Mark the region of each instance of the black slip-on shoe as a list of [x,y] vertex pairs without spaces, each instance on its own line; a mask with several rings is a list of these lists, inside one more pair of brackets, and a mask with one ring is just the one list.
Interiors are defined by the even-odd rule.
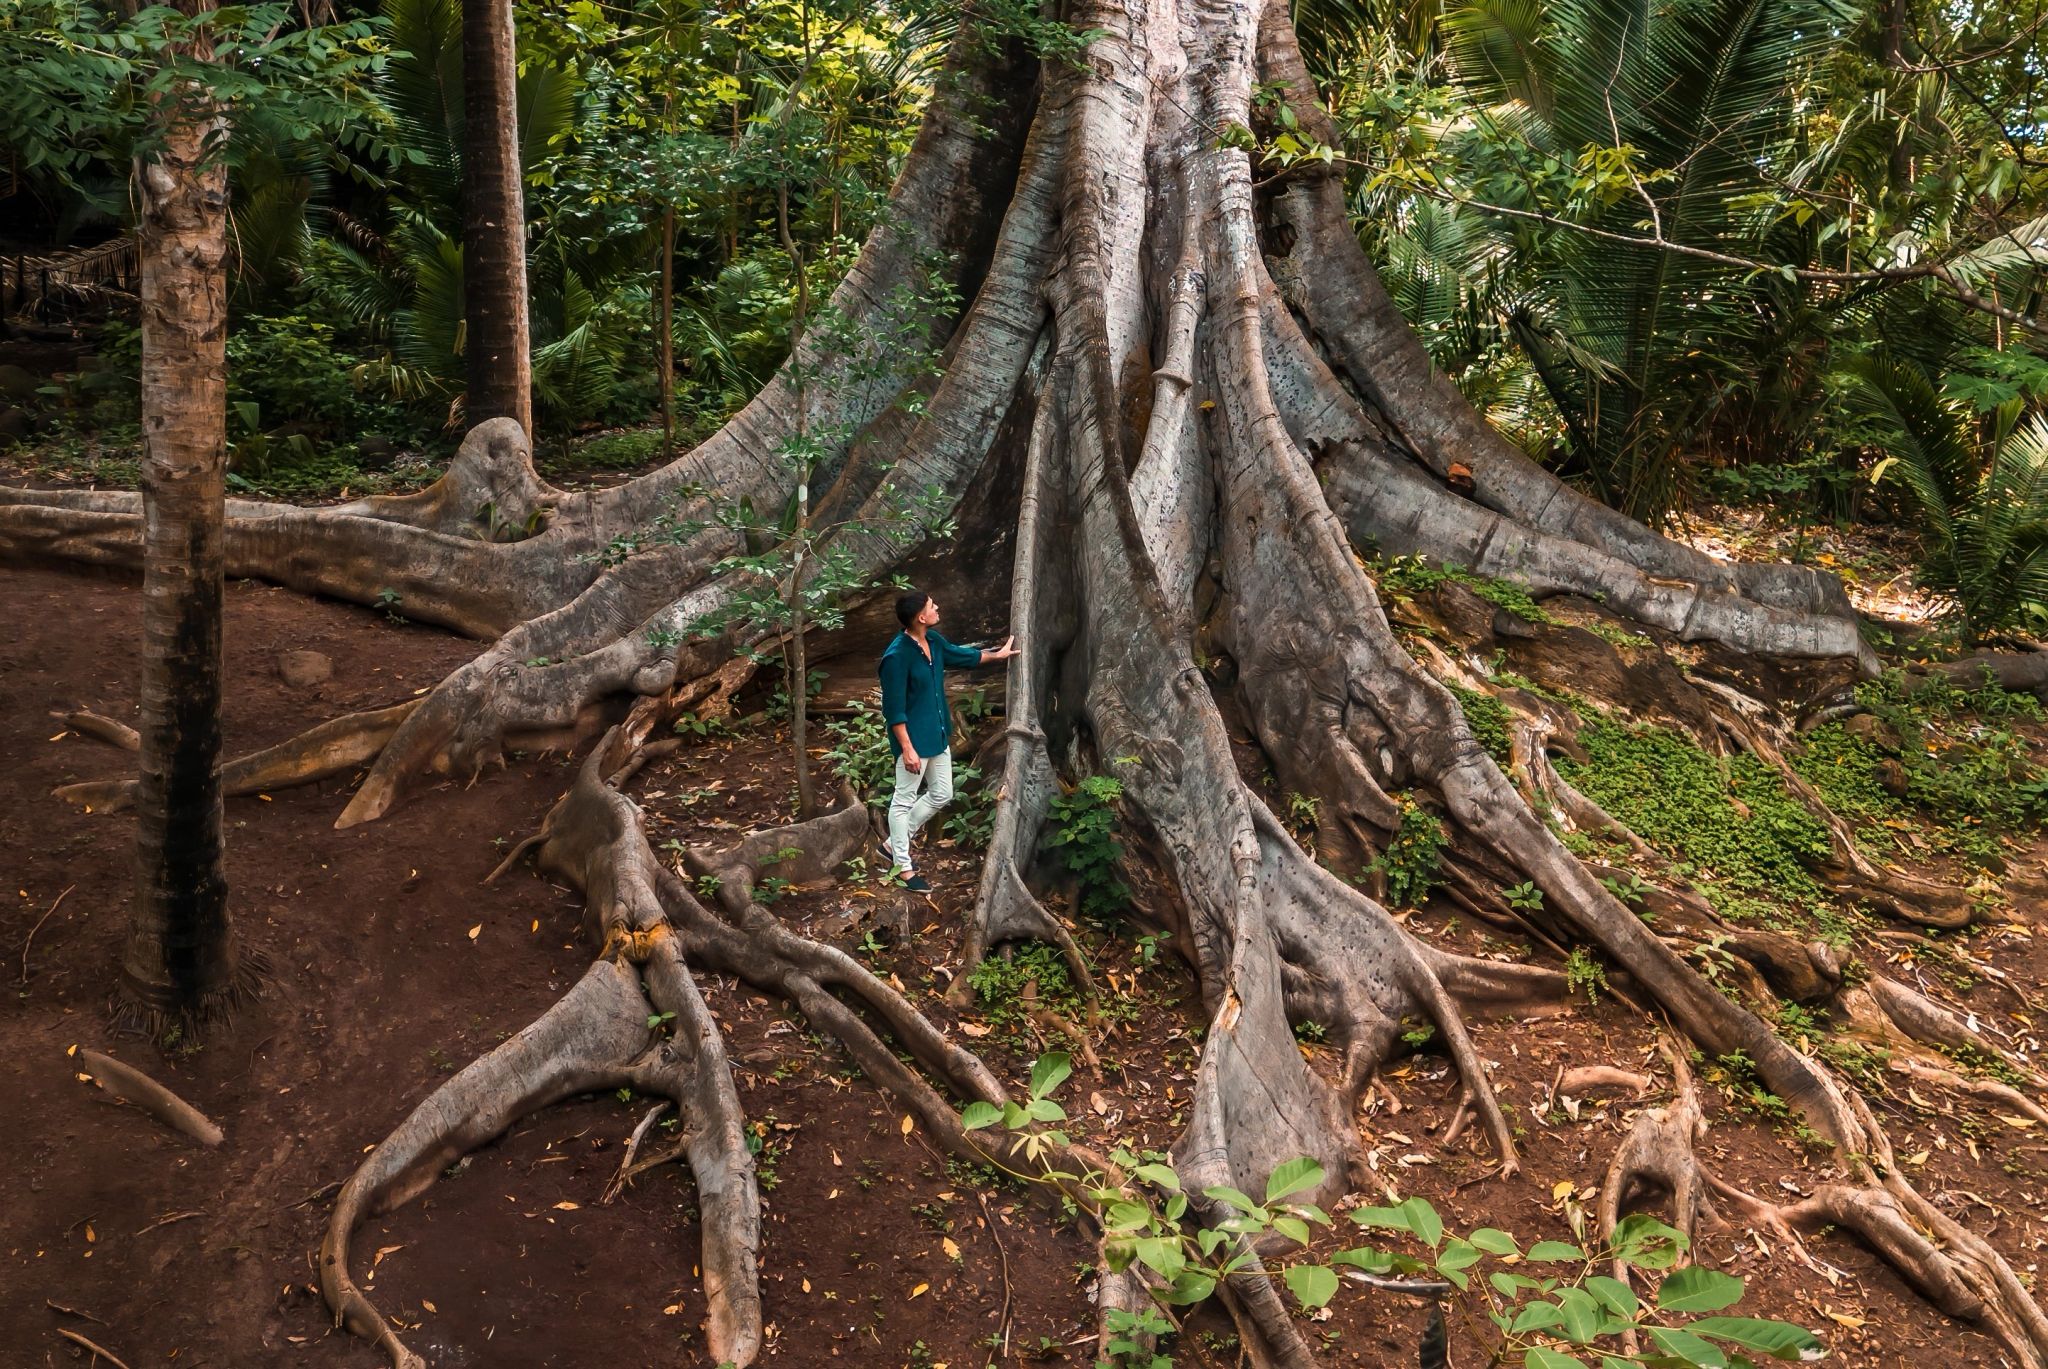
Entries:
[[914,892],[930,892],[932,887],[922,876],[911,874],[903,880],[903,887],[907,890]]

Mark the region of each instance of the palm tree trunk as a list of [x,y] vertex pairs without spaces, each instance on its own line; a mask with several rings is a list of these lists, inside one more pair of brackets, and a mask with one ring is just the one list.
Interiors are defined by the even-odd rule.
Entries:
[[533,434],[523,195],[517,120],[516,61],[511,0],[468,0],[463,11],[465,133],[463,162],[467,420],[472,426],[494,417],[513,417],[532,441]]
[[220,786],[226,424],[225,388],[227,175],[224,163],[206,155],[225,125],[216,105],[199,96],[158,106],[168,120],[159,152],[139,167],[142,336],[140,375],[143,451],[143,623],[136,896],[121,972],[123,997],[150,1022],[199,1023],[224,1008],[236,987],[238,962],[227,909]]
[[661,261],[658,311],[659,343],[659,375],[661,408],[663,423],[663,457],[672,455],[675,434],[673,330],[673,274],[676,231],[675,211],[672,205],[664,209],[661,233]]

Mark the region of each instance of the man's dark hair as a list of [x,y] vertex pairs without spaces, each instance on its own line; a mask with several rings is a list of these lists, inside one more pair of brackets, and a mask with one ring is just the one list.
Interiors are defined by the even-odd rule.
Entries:
[[896,602],[896,614],[902,626],[907,629],[930,601],[931,596],[925,592],[913,590],[900,595]]

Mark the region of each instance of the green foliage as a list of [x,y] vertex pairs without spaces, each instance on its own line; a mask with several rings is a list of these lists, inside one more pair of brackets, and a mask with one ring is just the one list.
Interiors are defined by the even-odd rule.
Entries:
[[1397,906],[1419,906],[1441,880],[1441,859],[1447,840],[1440,818],[1417,802],[1410,794],[1397,795],[1400,812],[1399,827],[1370,868],[1384,873],[1389,900]]
[[[1268,1177],[1260,1199],[1224,1184],[1191,1194],[1166,1155],[1117,1147],[1108,1170],[1064,1170],[1065,1111],[1051,1096],[1071,1073],[1067,1056],[1053,1053],[1035,1063],[1025,1101],[969,1103],[960,1120],[970,1133],[1000,1126],[1005,1137],[992,1147],[1006,1173],[1085,1199],[1100,1216],[1105,1260],[1113,1271],[1139,1267],[1155,1304],[1117,1320],[1098,1366],[1139,1365],[1155,1369],[1169,1361],[1142,1349],[1137,1337],[1165,1334],[1165,1308],[1201,1302],[1226,1278],[1257,1270],[1277,1279],[1305,1311],[1323,1308],[1336,1296],[1347,1269],[1398,1280],[1437,1281],[1476,1297],[1501,1338],[1493,1362],[1566,1369],[1598,1354],[1604,1367],[1680,1365],[1727,1369],[1731,1355],[1793,1360],[1820,1358],[1826,1349],[1814,1334],[1788,1323],[1726,1314],[1745,1294],[1744,1279],[1699,1264],[1676,1268],[1689,1247],[1686,1235],[1644,1214],[1625,1216],[1607,1240],[1590,1246],[1549,1239],[1525,1244],[1506,1230],[1486,1226],[1462,1235],[1450,1233],[1433,1205],[1420,1197],[1352,1210],[1348,1218],[1359,1229],[1395,1235],[1407,1250],[1358,1246],[1309,1257],[1317,1230],[1334,1226],[1330,1213],[1303,1198],[1325,1187],[1327,1174],[1312,1157],[1285,1160]],[[1612,1272],[1617,1263],[1660,1278],[1648,1303]],[[1252,1251],[1255,1241],[1271,1252],[1262,1265]]]
[[1529,623],[1548,624],[1558,621],[1540,606],[1526,588],[1511,581],[1481,575],[1461,566],[1433,564],[1419,557],[1404,556],[1391,558],[1375,563],[1372,569],[1377,583],[1383,592],[1411,598],[1447,583],[1456,583],[1497,607]]
[[997,784],[984,775],[979,767],[956,763],[954,768],[955,798],[947,810],[942,829],[944,835],[963,851],[985,850],[993,836]]
[[1898,670],[1857,686],[1856,701],[1880,726],[1873,735],[1832,722],[1810,730],[1790,764],[1834,810],[1857,826],[1859,842],[1896,855],[1895,834],[1909,834],[1928,850],[1984,865],[1997,860],[2005,839],[2037,829],[2048,816],[2048,788],[2041,759],[2021,725],[2042,722],[2042,708],[2031,695],[2008,692],[1990,685],[1966,691],[1935,677],[1916,684]]
[[1026,1029],[1032,1010],[1046,1010],[1071,1019],[1080,1017],[1085,1005],[1058,947],[1035,940],[1007,950],[1005,954],[985,958],[970,974],[969,980],[981,1012],[990,1025],[1013,1033]]
[[1596,1005],[1602,992],[1608,988],[1604,965],[1595,952],[1584,946],[1576,946],[1568,954],[1564,964],[1568,992],[1574,996],[1583,995],[1589,1005]]
[[1925,368],[1904,357],[1875,353],[1855,359],[1845,372],[1848,409],[1886,454],[1871,470],[1873,484],[1890,476],[1902,484],[1926,534],[1922,576],[1933,587],[1952,592],[1964,635],[1973,642],[2003,629],[2020,628],[2037,633],[2048,627],[2048,415],[2021,422],[2027,401],[2014,397],[1992,410],[1988,427],[1966,404],[1943,398]]
[[1811,908],[1825,901],[1825,889],[1811,870],[1830,853],[1826,829],[1783,786],[1775,772],[1752,755],[1713,758],[1681,733],[1652,726],[1632,726],[1605,719],[1588,724],[1579,735],[1588,760],[1561,757],[1556,761],[1561,776],[1677,863],[1680,873],[1691,875],[1712,900],[1729,894],[1769,900],[1775,905]]
[[1491,694],[1446,681],[1446,687],[1458,701],[1468,727],[1477,741],[1504,771],[1511,763],[1511,744],[1509,725],[1512,715],[1507,705]]
[[1122,786],[1114,777],[1099,775],[1085,778],[1075,788],[1054,797],[1048,809],[1052,826],[1050,846],[1078,887],[1078,912],[1097,921],[1114,921],[1129,905],[1131,892],[1116,872],[1125,850],[1115,836],[1117,801],[1121,798]]

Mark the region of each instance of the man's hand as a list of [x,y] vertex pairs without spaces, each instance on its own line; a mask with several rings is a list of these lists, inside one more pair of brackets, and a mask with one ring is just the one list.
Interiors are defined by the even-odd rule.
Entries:
[[902,763],[907,770],[913,774],[921,772],[922,760],[915,752],[906,748],[902,755]]
[[1019,650],[1015,645],[1016,638],[1012,635],[1008,637],[1000,648],[984,653],[984,660],[989,661],[1007,660],[1019,654]]

